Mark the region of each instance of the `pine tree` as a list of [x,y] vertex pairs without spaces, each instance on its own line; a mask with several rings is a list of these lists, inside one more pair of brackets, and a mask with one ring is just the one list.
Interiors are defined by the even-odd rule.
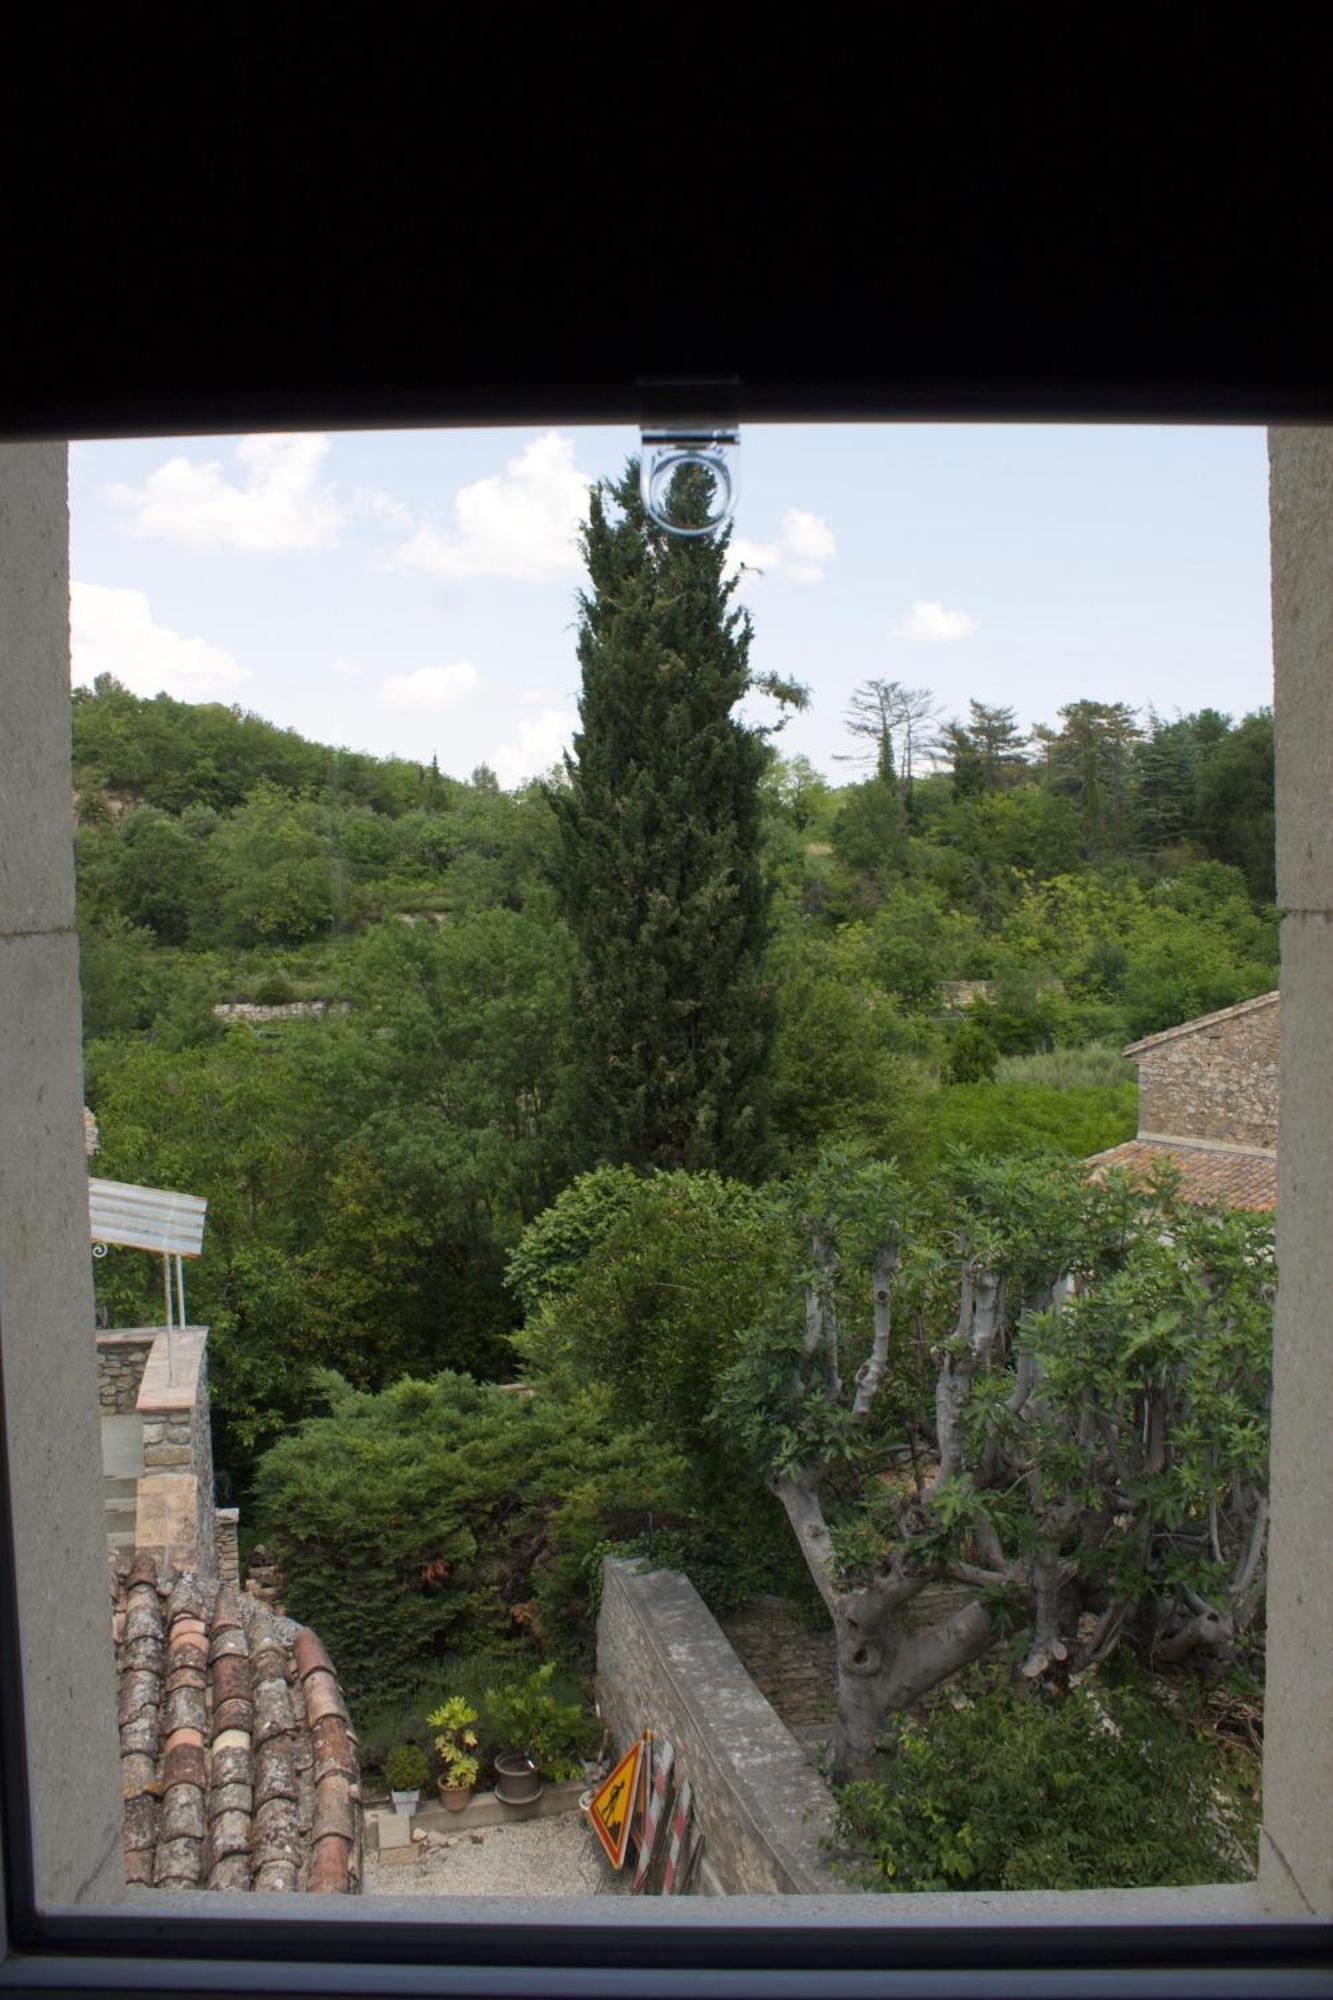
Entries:
[[[581,726],[566,764],[567,784],[550,792],[561,838],[555,873],[561,904],[581,950],[582,1139],[589,1159],[756,1177],[768,1163],[767,1108],[774,1007],[762,965],[768,931],[760,852],[760,778],[770,757],[763,730],[738,722],[732,710],[751,687],[749,615],[729,604],[735,587],[724,575],[728,536],[685,538],[661,533],[646,517],[639,495],[637,463],[632,459],[622,480],[594,489],[581,546],[591,583],[580,597]],[[676,517],[703,519],[705,475],[686,472],[671,495]],[[769,690],[799,702],[799,690]]]

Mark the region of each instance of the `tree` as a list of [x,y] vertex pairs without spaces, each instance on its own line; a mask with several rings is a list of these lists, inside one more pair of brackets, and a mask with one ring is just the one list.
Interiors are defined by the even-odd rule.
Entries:
[[1242,869],[1254,901],[1268,903],[1275,899],[1275,755],[1272,711],[1265,709],[1248,716],[1202,757],[1199,777],[1198,808],[1200,833],[1212,857]]
[[[1118,1177],[1090,1186],[1078,1167],[1026,1162],[963,1163],[954,1174],[952,1212],[931,1221],[893,1166],[830,1154],[792,1197],[812,1248],[801,1310],[749,1330],[724,1385],[720,1407],[736,1444],[769,1479],[832,1621],[838,1646],[838,1771],[864,1772],[885,1724],[986,1651],[1005,1627],[1021,1636],[1019,1680],[1035,1684],[1100,1662],[1135,1625],[1158,1659],[1231,1648],[1260,1610],[1266,1528],[1266,1416],[1274,1270],[1271,1229],[1261,1218],[1189,1208],[1165,1181],[1146,1195]],[[922,1592],[940,1582],[960,1587],[938,1608],[920,1614]],[[857,1305],[868,1290],[872,1309],[868,1337]],[[915,1344],[894,1329],[916,1324]]]
[[[729,607],[735,586],[724,577],[728,536],[685,538],[660,532],[644,514],[634,460],[619,483],[594,488],[582,544],[591,587],[580,596],[581,725],[566,765],[568,783],[549,792],[561,839],[555,872],[559,896],[580,952],[580,1058],[586,1156],[648,1166],[711,1168],[748,1178],[763,1170],[768,1151],[767,1102],[774,1008],[762,965],[768,926],[761,862],[761,780],[769,755],[762,730],[735,719],[735,705],[758,683],[749,668],[749,614]],[[682,472],[671,505],[702,519],[707,499],[700,475]],[[770,690],[799,701],[796,689]]]
[[1096,863],[1127,854],[1130,846],[1131,754],[1142,735],[1127,704],[1078,700],[1059,709],[1062,728],[1057,733],[1039,725],[1033,735],[1045,748],[1047,783],[1076,803],[1082,820],[1085,858]]
[[1000,791],[1022,781],[1027,771],[1025,752],[1027,740],[1017,726],[1013,707],[991,706],[972,699],[969,703],[970,718],[968,734],[975,748],[981,769],[984,790],[988,792]]
[[887,784],[896,780],[905,806],[910,804],[914,770],[919,758],[923,736],[938,707],[930,690],[908,688],[895,681],[872,679],[854,690],[845,712],[846,726],[851,734],[866,741],[870,748],[850,754],[858,761],[874,760],[876,778]]

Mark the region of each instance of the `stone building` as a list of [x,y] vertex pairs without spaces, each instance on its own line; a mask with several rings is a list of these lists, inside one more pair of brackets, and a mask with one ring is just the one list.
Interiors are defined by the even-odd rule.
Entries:
[[1200,1202],[1220,1200],[1240,1209],[1274,1209],[1277,1195],[1278,1076],[1281,1045],[1280,999],[1277,991],[1160,1032],[1129,1045],[1122,1053],[1139,1067],[1139,1118],[1136,1138],[1092,1157],[1088,1164],[1098,1169],[1120,1168],[1142,1176],[1164,1160],[1180,1170],[1185,1198]]

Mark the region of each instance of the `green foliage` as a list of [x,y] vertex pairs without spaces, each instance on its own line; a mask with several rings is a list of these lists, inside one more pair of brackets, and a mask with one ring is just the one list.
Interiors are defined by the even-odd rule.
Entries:
[[850,1872],[866,1886],[885,1891],[1072,1889],[1178,1885],[1250,1879],[1255,1872],[1258,1826],[1258,1772],[1255,1760],[1230,1755],[1171,1712],[1148,1688],[1118,1688],[1092,1680],[1060,1696],[1018,1696],[1005,1685],[935,1704],[926,1720],[898,1719],[890,1730],[878,1773],[837,1790],[839,1838],[856,1856]]
[[875,937],[864,925],[849,926],[831,938],[810,933],[808,924],[785,928],[772,957],[778,982],[773,1119],[787,1167],[804,1165],[827,1143],[864,1139],[881,1152],[902,1158],[914,1155],[922,1146],[925,1110],[919,1070],[902,1045],[908,1038],[903,1013],[876,976]]
[[395,1746],[389,1753],[385,1765],[385,1778],[392,1791],[417,1792],[426,1783],[429,1773],[429,1764],[425,1754],[418,1745],[406,1742]]
[[600,1735],[597,1723],[579,1703],[560,1701],[551,1688],[556,1663],[549,1661],[523,1680],[504,1688],[488,1689],[483,1702],[488,1726],[509,1752],[528,1755],[542,1779],[557,1782],[580,1776],[581,1758],[592,1754]]
[[[515,1342],[533,1374],[566,1390],[589,1381],[605,1388],[627,1421],[652,1425],[681,1448],[692,1451],[701,1438],[733,1331],[754,1315],[788,1268],[789,1254],[781,1214],[767,1194],[711,1173],[657,1172],[634,1184],[614,1170],[601,1170],[578,1181],[524,1237],[514,1266],[535,1303]],[[570,1252],[575,1232],[583,1233],[588,1246],[576,1268]]]
[[951,1084],[986,1082],[993,1080],[1000,1057],[997,1042],[984,1023],[975,1019],[965,1018],[950,1037],[945,1079]]
[[999,1082],[1013,1084],[1034,1084],[1050,1089],[1076,1091],[1095,1089],[1123,1090],[1125,1084],[1132,1081],[1132,1065],[1123,1057],[1119,1044],[1092,1043],[1078,1048],[1063,1047],[1048,1051],[1001,1057],[996,1074]]
[[[636,462],[616,484],[593,489],[583,544],[591,588],[581,596],[578,648],[583,675],[579,725],[565,785],[550,793],[561,841],[556,869],[561,905],[579,946],[580,1098],[586,1158],[649,1166],[707,1168],[751,1177],[765,1167],[772,1006],[761,971],[767,924],[760,846],[760,780],[769,755],[761,730],[736,720],[732,710],[755,685],[748,661],[750,618],[730,605],[735,585],[723,578],[729,535],[688,539],[661,533],[647,518],[640,497]],[[687,512],[707,505],[701,476],[686,470],[673,488],[673,504]]]
[[[894,1169],[841,1152],[787,1191],[792,1224],[812,1247],[812,1263],[786,1297],[737,1336],[711,1420],[742,1462],[787,1496],[803,1495],[798,1541],[838,1625],[846,1591],[866,1591],[857,1628],[890,1654],[909,1642],[886,1636],[876,1597],[885,1579],[954,1579],[984,1600],[987,1617],[1026,1627],[1024,1673],[1039,1679],[1056,1661],[1089,1664],[1132,1630],[1146,1650],[1188,1651],[1191,1615],[1205,1616],[1209,1642],[1234,1652],[1259,1610],[1274,1272],[1271,1225],[1264,1218],[1184,1204],[1170,1175],[1145,1192],[1117,1174],[1091,1183],[1076,1163],[957,1155],[916,1195]],[[920,1692],[967,1664],[941,1641]],[[868,1404],[852,1394],[870,1379],[878,1389]],[[884,1346],[871,1350],[872,1321],[884,1328]],[[936,1461],[923,1481],[921,1448]]]
[[474,1725],[479,1721],[479,1714],[462,1695],[453,1694],[426,1716],[427,1726],[435,1731],[434,1748],[441,1765],[441,1777],[446,1786],[470,1789],[477,1781],[480,1766],[477,1754],[478,1738]]
[[990,1083],[954,1085],[942,1091],[931,1103],[931,1130],[937,1159],[952,1145],[987,1156],[1056,1154],[1081,1159],[1133,1137],[1136,1127],[1137,1091],[1133,1083],[1075,1088],[998,1080]]
[[355,1391],[335,1375],[317,1378],[328,1414],[309,1418],[270,1448],[257,1469],[254,1504],[265,1537],[289,1577],[289,1610],[322,1633],[352,1700],[406,1695],[447,1655],[502,1644],[525,1646],[531,1638],[572,1654],[585,1637],[587,1552],[610,1537],[628,1510],[670,1510],[682,1497],[684,1469],[657,1438],[622,1421],[606,1399],[588,1392],[560,1401],[543,1394],[523,1396],[446,1371],[428,1382],[407,1377],[375,1396]]
[[[106,678],[72,697],[88,1097],[102,1129],[98,1172],[207,1196],[205,1255],[189,1275],[192,1317],[209,1323],[216,1454],[242,1499],[257,1458],[281,1439],[261,1485],[266,1527],[359,1690],[406,1698],[451,1660],[587,1659],[602,1553],[633,1550],[684,1565],[717,1609],[756,1584],[791,1593],[798,1557],[764,1469],[827,1448],[829,1506],[849,1574],[874,1570],[873,1536],[893,1531],[882,1472],[931,1430],[929,1350],[950,1335],[958,1279],[943,1202],[951,1146],[990,1158],[1099,1151],[1134,1130],[1133,1089],[1113,1051],[1126,1040],[1273,986],[1271,715],[1133,720],[1117,703],[1071,703],[1030,752],[1014,713],[978,703],[945,733],[952,770],[922,776],[896,711],[864,712],[879,770],[864,786],[835,787],[736,716],[753,676],[749,624],[724,580],[726,539],[683,544],[648,528],[632,473],[593,501],[581,622],[582,726],[568,780],[506,794],[484,768],[465,783],[428,766],[320,747],[233,708],[138,698]],[[895,1284],[896,1354],[874,1421],[852,1434],[824,1393],[792,1398],[802,1319],[788,1314],[821,1151],[835,1142],[860,1224],[825,1174],[824,1207],[855,1251],[824,1283],[843,1321],[844,1379],[867,1354],[868,1155],[895,1159],[921,1204]],[[1227,1470],[1258,1450],[1250,1347],[1228,1360],[1242,1387],[1191,1376],[1185,1436],[1154,1523],[1155,1555],[1206,1583],[1191,1554],[1201,1506],[1230,1504]],[[97,1302],[114,1323],[142,1323],[161,1312],[154,1261],[120,1250],[97,1265]],[[1115,1309],[1198,1331],[1197,1306],[1137,1267]],[[497,1401],[473,1381],[435,1401],[438,1370],[504,1377],[518,1345],[540,1394]],[[224,1027],[215,1001],[335,1002],[321,1019]],[[951,1028],[942,983],[992,979],[992,1001]],[[1089,1303],[1076,1323],[1132,1406],[1136,1395]],[[938,1532],[955,1553],[967,1532],[966,1488],[949,1486]],[[328,1365],[366,1398],[311,1416]],[[383,1616],[387,1680],[374,1679],[365,1631]],[[998,1194],[953,1183],[992,1233]],[[1160,1357],[1155,1339],[1136,1351],[1179,1386],[1180,1356]],[[496,1665],[450,1687],[478,1696],[506,1677]],[[1050,1367],[1073,1388],[1076,1370],[1050,1331]],[[869,694],[909,698],[926,718],[930,697],[881,682]],[[793,1175],[792,1185],[740,1186],[767,1171]]]

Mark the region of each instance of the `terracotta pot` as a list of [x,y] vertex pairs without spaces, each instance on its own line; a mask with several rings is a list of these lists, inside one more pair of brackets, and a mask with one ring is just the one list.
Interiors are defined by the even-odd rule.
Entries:
[[460,1812],[465,1809],[472,1792],[471,1786],[448,1786],[441,1780],[438,1785],[442,1803],[449,1811]]
[[532,1760],[525,1753],[507,1753],[495,1757],[497,1779],[494,1795],[504,1803],[516,1805],[530,1803],[541,1795],[543,1786]]

